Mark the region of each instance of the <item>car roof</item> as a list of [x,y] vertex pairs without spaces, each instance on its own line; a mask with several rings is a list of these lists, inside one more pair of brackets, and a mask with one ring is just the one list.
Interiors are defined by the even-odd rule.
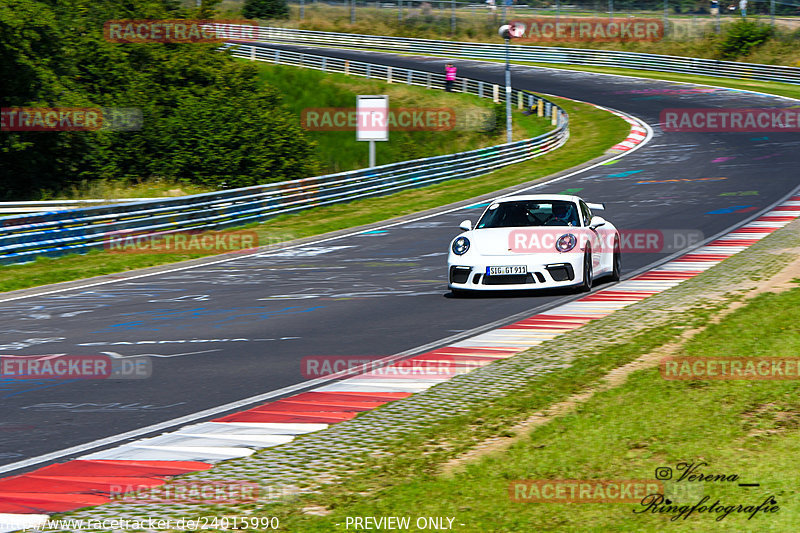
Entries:
[[572,195],[552,194],[532,194],[528,195],[517,195],[498,198],[492,201],[492,203],[498,203],[514,201],[525,201],[529,200],[536,201],[570,201],[576,203],[582,199],[580,197]]

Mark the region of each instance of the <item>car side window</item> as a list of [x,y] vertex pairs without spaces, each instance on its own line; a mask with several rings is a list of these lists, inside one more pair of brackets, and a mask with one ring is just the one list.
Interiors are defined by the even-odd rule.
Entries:
[[584,219],[584,226],[588,226],[592,218],[592,213],[588,206],[583,201],[579,201],[582,215]]

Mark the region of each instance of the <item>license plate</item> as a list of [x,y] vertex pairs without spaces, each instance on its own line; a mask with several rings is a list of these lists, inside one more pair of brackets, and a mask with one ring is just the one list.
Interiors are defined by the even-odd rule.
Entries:
[[527,266],[493,266],[491,267],[487,267],[486,275],[492,276],[493,275],[514,275],[527,274]]

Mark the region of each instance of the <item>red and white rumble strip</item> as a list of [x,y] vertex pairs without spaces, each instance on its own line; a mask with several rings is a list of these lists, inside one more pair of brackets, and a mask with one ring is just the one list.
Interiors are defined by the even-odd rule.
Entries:
[[648,133],[641,123],[624,114],[617,112],[613,110],[607,109],[610,112],[618,116],[630,124],[631,128],[628,137],[624,140],[611,148],[612,150],[627,151],[633,148],[644,141],[647,137]]

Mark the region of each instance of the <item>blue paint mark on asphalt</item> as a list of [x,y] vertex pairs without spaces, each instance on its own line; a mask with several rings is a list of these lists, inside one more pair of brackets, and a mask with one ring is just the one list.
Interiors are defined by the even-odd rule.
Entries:
[[384,234],[389,232],[386,230],[374,230],[370,231],[363,232],[361,233],[365,235],[370,234]]
[[129,330],[158,331],[164,329],[175,330],[198,326],[196,318],[219,318],[219,320],[203,323],[202,326],[216,328],[227,327],[236,322],[247,323],[274,318],[280,316],[312,312],[325,306],[302,307],[292,306],[276,310],[271,310],[264,306],[227,309],[213,309],[200,307],[186,310],[160,309],[142,311],[123,314],[119,316],[141,317],[142,318],[110,325],[102,329],[90,333],[99,333],[112,331]]
[[633,171],[628,171],[615,174],[608,175],[605,177],[610,178],[617,178],[626,177],[635,174],[643,172],[643,170],[631,170]]
[[730,207],[708,212],[705,214],[726,214],[735,212],[741,209],[747,208],[752,206],[744,205],[740,205],[742,206],[736,206]]
[[467,206],[461,209],[473,209],[482,208],[486,207],[490,205],[490,203],[478,203],[480,204],[475,204]]
[[758,141],[767,140],[770,138],[765,136],[766,137],[756,137],[749,139],[752,141]]
[[[41,380],[15,379],[2,379],[0,382],[0,392],[11,392],[0,397],[4,399],[12,397],[21,394],[55,386],[71,383],[78,380],[45,379]],[[16,386],[21,385],[26,388],[13,392]]]

